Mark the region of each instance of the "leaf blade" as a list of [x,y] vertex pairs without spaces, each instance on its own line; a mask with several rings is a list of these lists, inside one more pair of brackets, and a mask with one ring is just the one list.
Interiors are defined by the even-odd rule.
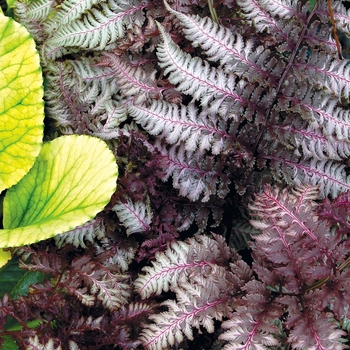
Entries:
[[43,101],[43,81],[41,72],[39,55],[35,47],[35,42],[25,28],[11,19],[0,14],[0,93],[3,98],[0,101],[0,191],[10,187],[18,182],[29,170],[33,166],[35,159],[39,153],[42,141],[43,133],[44,106]]
[[7,192],[4,202],[4,230],[0,230],[0,246],[5,247],[29,244],[52,237],[59,233],[65,232],[84,223],[96,215],[108,202],[115,189],[118,172],[114,156],[103,141],[87,136],[70,135],[58,138],[44,145],[31,171],[15,186]]

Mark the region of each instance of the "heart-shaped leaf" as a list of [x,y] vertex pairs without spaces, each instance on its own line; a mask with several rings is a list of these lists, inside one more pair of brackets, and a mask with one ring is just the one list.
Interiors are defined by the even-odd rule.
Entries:
[[34,243],[67,231],[84,223],[95,216],[109,201],[111,196],[115,190],[118,171],[114,156],[105,143],[99,139],[87,136],[70,135],[61,137],[44,144],[38,157],[32,169],[19,183],[8,190],[4,200],[4,229],[0,231],[0,247],[11,247]]
[[41,146],[43,134],[44,107],[43,102],[43,83],[39,56],[36,50],[34,40],[23,26],[0,13],[0,130],[0,192],[18,182],[29,170],[33,166],[35,159],[39,153]]

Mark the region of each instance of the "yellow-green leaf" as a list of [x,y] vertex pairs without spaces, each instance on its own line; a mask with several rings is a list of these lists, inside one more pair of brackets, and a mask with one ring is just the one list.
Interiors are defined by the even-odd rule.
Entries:
[[18,182],[29,170],[33,166],[35,159],[39,153],[43,135],[43,123],[44,115],[42,77],[39,56],[35,47],[35,42],[24,27],[10,18],[0,14],[0,192]]
[[4,266],[12,257],[12,256],[11,252],[3,250],[4,249],[0,249],[0,267]]
[[0,231],[0,247],[11,247],[34,243],[67,231],[84,223],[95,216],[109,201],[111,196],[115,190],[118,171],[114,156],[105,143],[99,139],[87,136],[70,135],[61,137],[44,144],[38,157],[32,169],[19,183],[8,190],[4,200],[4,229]]

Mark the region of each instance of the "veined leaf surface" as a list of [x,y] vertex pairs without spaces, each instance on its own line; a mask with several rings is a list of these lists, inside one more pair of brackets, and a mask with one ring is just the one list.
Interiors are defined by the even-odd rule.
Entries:
[[4,266],[7,262],[11,259],[12,255],[10,251],[6,251],[0,248],[0,267]]
[[29,244],[52,237],[57,234],[65,232],[84,223],[95,216],[109,201],[111,196],[115,190],[118,171],[114,156],[105,143],[99,139],[88,136],[69,135],[61,137],[44,144],[38,157],[32,169],[17,185],[8,190],[4,200],[4,229],[0,231],[0,247],[11,247]]
[[39,55],[36,50],[34,40],[23,26],[0,13],[0,191],[10,187],[18,182],[29,170],[33,166],[35,159],[39,153],[41,146],[43,134],[44,107],[43,102],[43,82],[40,65]]

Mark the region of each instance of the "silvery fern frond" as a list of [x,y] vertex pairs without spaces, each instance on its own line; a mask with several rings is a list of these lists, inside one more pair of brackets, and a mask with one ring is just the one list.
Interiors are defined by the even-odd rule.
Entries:
[[152,220],[153,213],[152,212],[149,201],[139,201],[134,203],[129,197],[126,201],[119,201],[115,204],[113,208],[123,226],[126,228],[127,235],[130,235],[134,233],[144,233],[149,231]]
[[278,177],[282,177],[286,183],[293,184],[300,186],[307,183],[312,185],[316,185],[320,186],[322,196],[326,197],[329,194],[333,199],[340,193],[350,190],[350,179],[345,170],[345,164],[344,164],[330,160],[324,160],[310,159],[300,160],[293,157],[287,158],[286,155],[281,154],[277,156],[266,156],[266,159],[270,160],[274,171]]
[[52,32],[52,36],[49,37],[45,44],[45,49],[46,55],[52,59],[59,57],[69,48],[76,49],[86,49],[103,50],[109,45],[113,43],[118,39],[124,37],[126,27],[131,25],[133,17],[136,13],[142,11],[145,5],[133,6],[128,4],[121,6],[112,0],[107,3],[100,2],[97,7],[92,8],[79,19],[70,22],[65,25],[59,27],[56,31]]
[[14,5],[14,15],[17,21],[23,24],[33,37],[38,44],[43,42],[47,39],[48,35],[44,28],[45,20],[53,9],[58,3],[54,0],[40,0],[27,3],[29,2],[21,1],[16,1]]
[[115,79],[117,86],[121,91],[125,97],[125,100],[130,104],[138,104],[152,98],[156,98],[161,97],[163,89],[157,86],[155,76],[156,71],[147,72],[140,66],[136,63],[132,65],[127,60],[110,53],[104,53],[104,57],[100,61],[99,65],[106,65],[110,67]]
[[[264,49],[261,45],[256,49],[254,41],[244,39],[239,33],[233,34],[231,30],[215,23],[211,18],[207,17],[202,18],[197,15],[190,16],[173,10],[165,1],[166,8],[180,20],[186,38],[191,41],[193,47],[200,47],[207,57],[208,61],[220,62],[220,66],[228,73],[234,71],[236,76],[243,76],[247,78],[252,82],[258,79],[267,84],[273,79],[276,68],[276,63],[273,59],[270,64],[264,60],[271,60],[270,51]],[[280,66],[278,71],[283,70]]]
[[77,280],[80,279],[83,281],[79,287],[73,290],[73,287],[69,292],[79,298],[80,295],[82,303],[91,306],[98,301],[107,309],[111,311],[118,309],[123,305],[127,303],[131,295],[130,286],[127,282],[129,276],[110,271],[109,268],[97,263],[92,264],[88,257],[84,256],[75,260],[72,265]]
[[[164,69],[164,73],[169,75],[169,81],[176,86],[177,90],[185,94],[192,96],[194,100],[198,100],[203,107],[208,107],[208,112],[217,113],[224,117],[228,115],[235,120],[238,120],[239,111],[245,107],[250,107],[254,110],[258,109],[246,98],[241,96],[235,91],[236,81],[236,77],[231,73],[226,73],[220,68],[211,67],[207,61],[203,61],[198,57],[193,57],[188,54],[183,52],[172,40],[170,36],[159,26],[162,37],[162,42],[157,48],[157,55],[159,59],[159,65]],[[241,83],[236,82],[241,88]]]
[[185,143],[185,151],[190,152],[196,149],[203,154],[210,149],[215,156],[226,151],[231,147],[234,142],[234,136],[222,130],[227,130],[225,119],[218,119],[214,116],[199,112],[193,104],[186,106],[167,103],[168,102],[153,100],[150,106],[142,105],[135,105],[128,108],[130,114],[138,124],[151,135],[159,135],[160,138],[164,138],[169,144]]
[[[29,338],[26,342],[26,349],[31,350],[43,349],[48,350],[62,350],[62,348],[60,342],[51,338],[47,341],[42,342],[37,335],[34,336]],[[74,342],[70,342],[70,346],[69,350],[74,350],[80,348],[75,347]]]
[[171,176],[173,179],[173,187],[179,190],[180,195],[188,197],[192,201],[197,201],[200,197],[202,202],[208,201],[211,195],[217,195],[223,199],[229,191],[228,186],[231,182],[228,176],[220,169],[220,165],[216,161],[213,156],[204,156],[191,152],[186,152],[184,143],[179,146],[174,145],[168,149],[159,143],[157,147],[160,153],[159,158],[159,164],[164,173],[161,180],[165,181]]
[[234,252],[227,246],[222,236],[216,235],[214,240],[206,236],[197,236],[197,238],[189,239],[186,243],[181,241],[173,242],[165,252],[156,254],[156,259],[151,266],[147,266],[143,268],[143,274],[139,275],[135,282],[136,291],[140,294],[143,299],[147,298],[153,294],[159,294],[163,291],[173,290],[177,284],[187,281],[189,274],[197,272],[204,271],[205,267],[210,267],[213,262],[217,264],[227,264],[228,260],[232,258],[238,259]]
[[302,121],[292,118],[288,118],[288,124],[271,124],[267,131],[271,140],[277,140],[270,146],[274,146],[278,147],[281,143],[287,147],[291,146],[295,148],[294,154],[298,156],[304,155],[306,159],[327,160],[332,160],[341,161],[350,156],[350,144],[345,140],[340,140],[333,136],[325,136],[320,129],[316,129],[304,121]]
[[25,12],[26,10],[25,16],[26,20],[31,20],[39,22],[45,20],[48,16],[50,12],[57,4],[56,0],[36,0],[38,1],[28,2],[30,3],[18,2],[16,4],[16,8],[15,12],[17,16],[18,14],[17,10],[18,11],[21,6],[25,6]]
[[55,12],[53,18],[50,18],[45,24],[45,28],[47,32],[51,32],[77,19],[81,17],[89,10],[95,5],[101,1],[99,0],[66,0],[61,3],[61,5]]
[[[228,299],[220,290],[218,285],[203,279],[201,284],[185,283],[175,290],[178,297],[178,301],[169,300],[162,303],[162,305],[167,307],[168,311],[163,313],[151,315],[150,319],[155,322],[146,326],[141,333],[140,338],[145,348],[152,350],[167,349],[177,343],[181,343],[185,335],[189,340],[193,340],[193,328],[199,329],[202,327],[210,333],[214,333],[214,320],[216,319],[221,321],[223,316],[228,314],[229,309],[226,304]],[[220,273],[214,270],[213,273]]]
[[229,301],[231,296],[251,277],[251,271],[248,265],[241,260],[240,256],[229,248],[222,237],[216,234],[212,240],[206,236],[199,236],[189,239],[185,242],[175,242],[163,253],[157,254],[152,266],[146,266],[143,270],[145,274],[139,276],[135,283],[136,291],[140,293],[143,298],[148,297],[152,294],[160,294],[162,290],[166,291],[170,290],[176,294],[176,300],[167,300],[162,305],[167,307],[168,311],[149,316],[154,323],[146,325],[141,334],[140,338],[145,348],[154,350],[167,349],[171,346],[182,341],[185,335],[189,340],[193,339],[193,328],[204,328],[211,334],[214,330],[214,320],[221,320],[233,310]]
[[175,286],[178,281],[185,280],[185,274],[182,272],[197,265],[195,262],[187,263],[188,252],[189,246],[182,242],[173,242],[165,253],[156,253],[156,261],[153,262],[151,267],[146,266],[143,269],[144,274],[140,275],[134,282],[135,290],[140,294],[143,299],[147,298],[153,294],[161,294],[162,291],[168,291],[173,286]]
[[[243,16],[251,22],[259,33],[264,31],[264,30],[273,35],[275,39],[285,47],[291,48],[296,42],[298,35],[309,19],[310,6],[307,4],[302,4],[296,0],[270,0],[250,1],[238,0],[238,3],[242,10]],[[316,11],[315,7],[312,12]]]
[[294,65],[293,66],[293,73],[297,77],[304,78],[307,76],[309,81],[318,86],[327,88],[329,91],[337,96],[347,99],[350,93],[350,77],[349,79],[350,69],[347,60],[339,61],[339,59],[334,58],[325,51],[320,51],[315,49],[311,50],[306,47],[303,47],[298,54]]
[[93,243],[96,239],[100,240],[105,237],[105,230],[103,218],[97,218],[92,220],[91,220],[86,223],[85,224],[65,233],[55,236],[55,243],[59,248],[67,244],[71,244],[76,247],[86,248],[89,243]]

